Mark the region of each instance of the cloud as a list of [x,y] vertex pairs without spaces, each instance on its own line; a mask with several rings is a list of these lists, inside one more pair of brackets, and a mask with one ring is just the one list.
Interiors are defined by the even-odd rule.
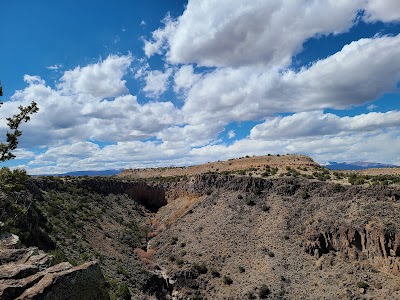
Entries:
[[327,58],[316,62],[307,68],[303,68],[297,72],[291,70],[281,71],[251,66],[238,68],[220,68],[203,76],[189,89],[182,111],[188,116],[187,121],[192,124],[200,124],[204,122],[212,122],[216,120],[225,122],[263,119],[276,113],[293,112],[330,108],[343,109],[373,101],[387,92],[398,90],[396,86],[400,79],[400,35],[395,36],[384,36],[356,41],[344,46],[342,50]]
[[62,68],[64,66],[61,64],[56,64],[54,65],[53,65],[46,67],[47,69],[52,70],[58,70]]
[[130,54],[124,56],[110,55],[104,60],[94,64],[83,67],[76,67],[75,69],[64,72],[58,87],[65,94],[81,94],[99,98],[114,97],[127,92],[126,81],[122,79],[131,64],[133,59]]
[[174,22],[168,13],[167,15],[162,21],[163,24],[164,22],[164,27],[156,30],[152,32],[152,39],[153,40],[149,41],[143,38],[144,43],[144,47],[143,49],[147,57],[151,57],[155,54],[161,54],[164,48],[165,49],[166,48],[166,44],[168,36],[174,29]]
[[369,109],[370,111],[375,109],[379,107],[378,106],[373,104],[369,105],[367,107],[368,111]]
[[169,85],[169,79],[172,73],[172,69],[168,69],[164,72],[157,70],[151,71],[147,71],[144,76],[145,82],[145,86],[143,90],[146,94],[146,96],[154,98],[157,98],[167,90]]
[[192,65],[184,65],[177,70],[174,75],[174,91],[177,93],[181,92],[185,92],[191,88],[197,81],[199,81],[202,75],[200,74],[196,74],[194,73],[194,69]]
[[400,22],[400,6],[398,0],[368,0],[365,6],[365,14],[363,18],[365,21],[370,22],[382,21],[385,22]]
[[[0,129],[5,131],[7,127],[5,123],[6,117],[18,112],[18,105],[26,105],[35,100],[39,107],[39,113],[34,115],[28,124],[22,124],[23,135],[20,145],[25,148],[46,145],[51,147],[63,143],[74,143],[78,141],[99,141],[108,142],[131,141],[151,138],[168,127],[183,124],[183,113],[170,102],[151,102],[139,104],[136,96],[127,94],[105,99],[106,92],[99,92],[88,94],[88,88],[84,89],[76,83],[81,81],[80,77],[91,78],[111,67],[105,67],[110,63],[102,61],[89,67],[79,68],[78,76],[69,76],[78,69],[66,71],[54,89],[48,86],[44,80],[37,76],[24,75],[24,80],[29,84],[25,89],[15,92],[10,101],[5,102],[0,112]],[[113,73],[107,76],[115,76],[108,79],[110,90],[106,95],[117,94],[118,86],[121,82],[120,78],[127,68],[126,55],[119,58],[110,56]],[[92,70],[95,74],[89,74]]]
[[319,35],[337,34],[346,31],[353,25],[357,11],[362,4],[363,0],[347,1],[319,1],[315,0],[283,1],[269,1],[257,0],[253,1],[233,0],[191,0],[188,4],[182,16],[175,20],[168,17],[164,20],[164,27],[158,29],[152,33],[151,41],[146,40],[144,49],[147,56],[161,53],[166,48],[168,62],[178,64],[196,63],[202,66],[214,67],[241,66],[254,64],[287,66],[290,62],[293,54],[300,51],[303,43],[306,39]]
[[234,130],[230,130],[228,133],[228,138],[231,139],[235,137],[235,135],[236,135]]
[[400,127],[400,111],[391,111],[384,113],[373,112],[352,117],[340,117],[336,115],[319,111],[313,112],[303,112],[294,114],[290,116],[281,117],[277,117],[255,126],[251,131],[250,136],[251,139],[269,140],[295,139],[305,137],[311,137],[331,135],[340,135],[347,134],[351,132],[366,132],[380,130],[393,127]]

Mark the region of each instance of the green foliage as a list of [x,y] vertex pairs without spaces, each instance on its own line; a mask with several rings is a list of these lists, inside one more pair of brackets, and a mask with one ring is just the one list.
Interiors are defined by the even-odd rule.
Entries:
[[0,169],[0,189],[7,193],[10,192],[16,191],[20,191],[24,189],[25,185],[24,185],[26,181],[29,177],[25,170],[19,169],[15,169],[11,171],[8,167],[4,167]]
[[53,259],[52,263],[55,265],[60,263],[63,262],[67,261],[67,260],[64,254],[60,249],[56,248],[55,250],[50,251],[50,255],[54,256],[53,257]]
[[[38,112],[38,108],[36,103],[32,101],[31,105],[25,107],[21,106],[18,107],[20,111],[19,113],[5,119],[8,121],[7,125],[11,131],[6,133],[6,143],[0,142],[0,162],[2,162],[15,158],[15,155],[11,152],[16,149],[18,145],[20,136],[21,136],[23,131],[19,130],[21,123],[30,121],[30,115]],[[2,96],[2,87],[0,82],[0,96]]]
[[357,284],[358,289],[359,288],[363,288],[365,289],[369,287],[369,284],[367,282],[363,281],[359,281]]
[[129,277],[129,272],[120,264],[118,264],[117,267],[117,274],[123,275],[125,277]]
[[112,279],[108,280],[110,287],[109,293],[110,299],[111,300],[130,300],[132,296],[126,283],[122,282],[119,284],[115,279]]

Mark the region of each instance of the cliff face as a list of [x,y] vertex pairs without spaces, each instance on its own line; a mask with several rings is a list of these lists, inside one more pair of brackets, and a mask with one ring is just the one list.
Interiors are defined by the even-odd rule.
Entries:
[[164,191],[169,204],[158,210],[154,222],[158,227],[148,247],[154,252],[154,264],[158,264],[164,278],[168,281],[175,299],[205,298],[220,299],[244,299],[257,295],[263,283],[268,286],[272,299],[355,299],[363,297],[370,299],[393,299],[400,297],[399,284],[400,225],[397,221],[400,217],[398,206],[400,191],[398,187],[377,186],[365,187],[343,186],[309,179],[289,177],[270,179],[242,176],[208,174],[192,176],[187,182],[158,183]]
[[364,228],[359,229],[343,227],[338,229],[334,229],[318,233],[310,234],[306,236],[305,247],[306,252],[318,258],[332,251],[337,252],[349,261],[358,261],[367,260],[381,270],[388,273],[398,276],[400,275],[399,263],[400,255],[400,232],[384,226],[372,221],[365,225]]
[[[109,178],[87,177],[88,178],[71,179],[73,180],[64,179],[70,186],[104,195],[114,194],[115,195],[126,194],[131,198],[144,206],[151,211],[156,211],[161,207],[167,204],[164,189],[158,187],[150,186],[142,181],[113,180]],[[35,180],[33,184],[31,184],[31,189],[33,189],[35,184],[40,190],[63,190],[59,180]]]

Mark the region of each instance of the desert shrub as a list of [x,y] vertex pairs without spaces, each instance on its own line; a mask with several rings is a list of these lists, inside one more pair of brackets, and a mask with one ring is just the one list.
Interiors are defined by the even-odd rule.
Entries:
[[195,263],[192,267],[193,269],[197,271],[201,274],[205,274],[209,271],[208,270],[205,264],[204,263],[200,264]]
[[214,267],[213,266],[210,270],[210,272],[211,276],[215,278],[218,277],[219,279],[220,275],[220,274],[218,270]]
[[367,282],[363,281],[359,281],[357,284],[358,289],[359,288],[363,288],[365,289],[369,287],[369,284]]
[[250,198],[246,198],[245,200],[245,204],[250,206],[254,206],[256,204],[254,200]]
[[270,289],[264,284],[260,287],[259,292],[259,297],[262,299],[264,299],[268,297],[271,293]]
[[131,295],[128,286],[124,283],[120,283],[118,287],[116,293],[119,299],[128,300],[132,299],[131,298]]
[[50,255],[54,256],[53,257],[52,263],[55,265],[60,263],[63,262],[67,261],[67,260],[63,252],[58,248],[54,249],[55,250],[50,251]]
[[300,190],[299,195],[302,199],[307,199],[311,196],[305,191],[301,191]]
[[270,210],[270,206],[269,206],[265,204],[262,205],[262,210],[266,212]]
[[333,192],[338,193],[336,192],[341,192],[345,189],[344,188],[341,184],[337,183],[335,184],[334,184],[333,188]]
[[129,276],[129,272],[120,264],[118,264],[117,267],[117,273],[124,276],[124,277],[128,277]]
[[171,245],[175,245],[177,243],[178,239],[177,237],[172,237],[170,243]]
[[241,273],[244,273],[245,272],[245,268],[242,266],[237,267],[239,268],[239,272]]
[[245,294],[245,295],[248,300],[253,300],[257,298],[253,291],[250,291]]
[[229,276],[225,275],[224,275],[223,279],[223,283],[226,285],[230,285],[234,282],[233,281]]
[[177,265],[181,267],[184,263],[185,262],[181,259],[177,259],[176,262]]
[[243,199],[243,197],[240,193],[237,197],[239,199]]

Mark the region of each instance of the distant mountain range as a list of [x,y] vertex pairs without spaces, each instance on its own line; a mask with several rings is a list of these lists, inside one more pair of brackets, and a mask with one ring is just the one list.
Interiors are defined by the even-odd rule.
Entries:
[[360,170],[372,168],[394,168],[399,167],[399,166],[388,164],[379,163],[371,162],[364,162],[358,161],[360,162],[340,162],[342,163],[336,162],[328,162],[324,164],[325,167],[331,170]]
[[121,169],[112,169],[108,170],[101,170],[95,171],[91,170],[81,171],[75,171],[69,172],[62,174],[58,174],[58,176],[110,176],[118,174],[123,170]]

